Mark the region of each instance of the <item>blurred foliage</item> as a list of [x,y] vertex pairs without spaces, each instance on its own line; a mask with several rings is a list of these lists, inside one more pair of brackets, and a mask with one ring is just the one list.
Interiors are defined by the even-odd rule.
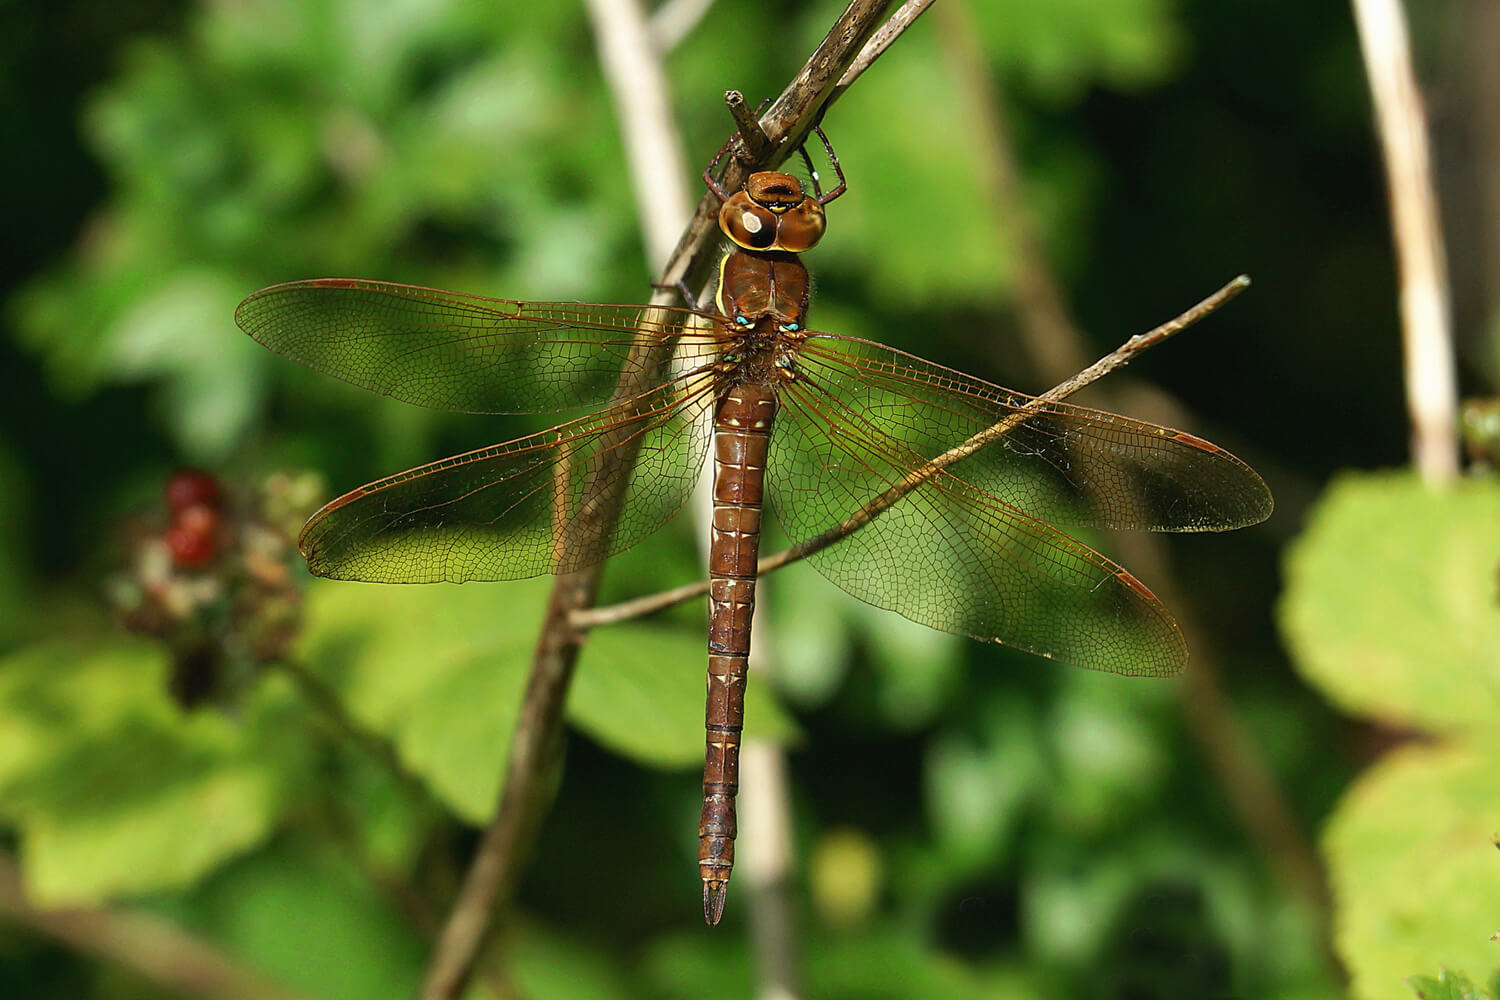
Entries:
[[[0,487],[0,832],[37,902],[135,906],[166,917],[309,998],[410,997],[433,930],[497,794],[549,583],[388,589],[296,579],[302,625],[287,658],[231,652],[212,698],[185,709],[175,679],[195,651],[169,636],[261,636],[225,561],[201,569],[152,563],[183,618],[156,642],[127,638],[103,610],[106,581],[149,562],[127,520],[161,533],[160,487],[186,461],[212,468],[237,499],[256,494],[278,469],[316,469],[336,488],[536,427],[523,419],[457,417],[398,405],[285,363],[233,329],[234,304],[271,281],[344,273],[534,299],[642,300],[649,291],[612,102],[580,4],[262,0],[210,3],[0,5],[0,113],[28,155],[7,158],[17,231],[6,250]],[[1241,270],[1255,274],[1256,294],[1138,365],[1196,411],[1191,423],[1268,472],[1281,506],[1268,529],[1174,542],[1171,555],[1244,721],[1307,829],[1319,828],[1335,891],[1336,945],[1359,997],[1396,996],[1407,977],[1445,965],[1479,978],[1495,968],[1494,747],[1496,496],[1488,483],[1430,495],[1403,476],[1345,478],[1318,500],[1334,469],[1399,461],[1405,451],[1387,233],[1353,31],[1340,5],[1159,0],[998,0],[974,4],[975,29],[1003,98],[1043,249],[1102,348],[1163,320]],[[1067,671],[910,625],[794,567],[770,581],[763,604],[775,682],[749,686],[748,726],[790,749],[799,938],[809,996],[1330,999],[1345,994],[1311,913],[1244,829],[1179,709],[1183,686]],[[703,643],[701,606],[590,635],[567,705],[570,733],[528,871],[491,957],[517,995],[540,999],[749,995],[755,978],[743,888],[715,933],[695,915]],[[991,201],[980,139],[930,14],[836,105],[826,122],[852,185],[815,254],[816,323],[1037,390],[1014,336],[1014,246]],[[690,162],[704,162],[730,129],[720,93],[774,94],[818,42],[840,3],[721,3],[665,61]],[[25,997],[146,998],[164,993],[0,925],[0,982]],[[694,527],[682,519],[610,564],[605,601],[695,579]],[[1269,615],[1280,544],[1316,501],[1307,533],[1288,559],[1280,622],[1304,684],[1286,668]],[[1410,980],[1422,996],[1481,996],[1459,976]]]
[[1413,977],[1408,981],[1414,993],[1422,1000],[1493,1000],[1493,992],[1474,986],[1466,977],[1446,970],[1440,971],[1437,979],[1423,976]]
[[1281,608],[1283,627],[1297,666],[1309,682],[1346,710],[1374,717],[1394,745],[1349,788],[1325,829],[1324,843],[1339,909],[1337,944],[1351,972],[1355,996],[1378,997],[1411,970],[1441,965],[1477,974],[1500,973],[1500,957],[1488,936],[1500,915],[1500,859],[1490,841],[1498,823],[1491,789],[1500,765],[1500,744],[1493,721],[1500,694],[1500,617],[1495,612],[1500,583],[1500,483],[1473,480],[1446,491],[1428,490],[1410,474],[1346,475],[1329,489],[1287,561],[1288,585]]

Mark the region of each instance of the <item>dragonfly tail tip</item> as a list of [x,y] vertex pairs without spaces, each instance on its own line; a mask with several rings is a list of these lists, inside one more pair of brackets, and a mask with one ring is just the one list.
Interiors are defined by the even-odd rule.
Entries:
[[723,913],[727,896],[727,880],[710,880],[704,882],[703,897],[704,915],[706,923],[710,926],[715,926],[719,923]]

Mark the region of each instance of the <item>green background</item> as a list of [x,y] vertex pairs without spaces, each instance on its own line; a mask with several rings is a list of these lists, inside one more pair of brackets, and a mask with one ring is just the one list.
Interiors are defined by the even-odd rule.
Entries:
[[[1444,967],[1491,988],[1500,961],[1499,748],[1493,722],[1500,678],[1496,591],[1500,488],[1481,476],[1441,494],[1407,474],[1396,288],[1379,153],[1350,9],[1295,0],[993,0],[972,3],[975,37],[1005,114],[1041,250],[1097,355],[1176,313],[1242,271],[1256,284],[1229,308],[1111,380],[1151,382],[1177,401],[1175,422],[1232,450],[1261,471],[1278,499],[1273,519],[1245,532],[1167,538],[1165,552],[1236,717],[1330,889],[1292,877],[1231,804],[1248,793],[1213,757],[1228,737],[1191,728],[1192,684],[1091,675],[925,630],[847,598],[806,566],[777,574],[764,596],[777,681],[751,684],[750,731],[787,744],[796,866],[791,903],[809,997],[1385,998]],[[446,0],[0,4],[0,96],[6,228],[0,255],[0,859],[19,867],[33,903],[153,913],[309,999],[412,996],[432,934],[411,899],[440,914],[493,806],[548,583],[381,588],[310,581],[295,655],[392,754],[404,779],[338,735],[284,674],[251,677],[230,698],[186,712],[167,696],[167,652],[112,622],[104,582],[124,565],[117,526],[158,510],[171,471],[196,464],[243,491],[275,471],[316,472],[322,498],[408,465],[518,435],[522,422],[419,411],[316,375],[266,352],[233,327],[235,303],[274,280],[354,274],[510,297],[635,302],[650,294],[616,117],[581,5]],[[549,998],[751,996],[758,981],[742,885],[717,931],[702,927],[695,862],[701,740],[702,607],[594,633],[573,689],[555,796],[491,962],[518,996]],[[815,253],[814,326],[877,339],[1023,391],[1046,388],[1017,339],[1016,245],[985,184],[986,150],[937,15],[929,13],[833,108],[826,121],[850,180]],[[1486,134],[1482,1],[1413,4],[1415,55],[1430,101],[1465,392],[1489,392],[1495,372],[1500,237],[1482,223],[1500,135]],[[665,62],[677,122],[694,172],[729,134],[722,91],[777,93],[839,12],[839,4],[721,0]],[[152,998],[168,995],[126,966],[94,960],[0,910],[0,994],[19,997]],[[684,517],[608,568],[605,601],[695,579],[694,527]],[[1441,997],[1470,988],[1434,978],[1420,988]]]

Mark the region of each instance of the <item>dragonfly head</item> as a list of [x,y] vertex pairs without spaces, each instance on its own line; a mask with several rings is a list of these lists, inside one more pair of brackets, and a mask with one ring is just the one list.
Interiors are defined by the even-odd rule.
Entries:
[[762,171],[750,175],[744,189],[725,201],[719,215],[721,229],[729,239],[742,248],[755,251],[775,250],[799,253],[811,248],[823,235],[826,223],[822,204],[805,194],[799,180],[793,175],[772,171]]

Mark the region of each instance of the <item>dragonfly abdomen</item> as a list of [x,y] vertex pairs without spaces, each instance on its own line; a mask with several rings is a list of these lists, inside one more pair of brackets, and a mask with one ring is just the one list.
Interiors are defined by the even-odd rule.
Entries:
[[728,882],[733,866],[739,753],[763,498],[764,468],[778,400],[772,387],[745,383],[729,389],[717,402],[714,433],[715,463],[710,559],[709,659],[705,721],[706,747],[700,832],[700,873],[702,878],[705,919],[715,925],[722,914]]

